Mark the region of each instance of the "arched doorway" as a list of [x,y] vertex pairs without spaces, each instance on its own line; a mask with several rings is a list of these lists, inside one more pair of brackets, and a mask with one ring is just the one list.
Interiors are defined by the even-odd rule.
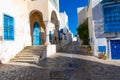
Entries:
[[42,43],[41,42],[40,39],[41,41],[40,36],[40,28],[37,22],[35,22],[33,28],[33,46],[38,46]]
[[57,15],[58,14],[54,11],[52,11],[51,16],[51,24],[52,22],[55,26],[54,32],[53,35],[53,44],[59,44],[59,23]]
[[45,25],[43,21],[43,16],[41,12],[39,11],[33,10],[30,14],[30,25],[31,39],[32,45],[35,46],[44,45],[45,43]]

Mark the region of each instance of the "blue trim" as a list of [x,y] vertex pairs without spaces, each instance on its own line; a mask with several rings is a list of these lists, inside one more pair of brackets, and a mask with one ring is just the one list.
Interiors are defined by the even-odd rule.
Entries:
[[100,52],[106,52],[106,46],[98,46],[99,53]]
[[5,14],[4,15],[3,19],[4,17],[4,24],[3,22],[4,28],[4,40],[14,40],[14,18]]

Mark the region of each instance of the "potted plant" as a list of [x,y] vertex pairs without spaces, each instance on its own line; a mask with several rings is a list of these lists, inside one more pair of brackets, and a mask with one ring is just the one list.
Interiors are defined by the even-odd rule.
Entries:
[[91,46],[89,44],[87,47],[88,51],[91,51]]
[[101,52],[99,55],[99,58],[105,60],[107,59],[107,56],[105,52]]

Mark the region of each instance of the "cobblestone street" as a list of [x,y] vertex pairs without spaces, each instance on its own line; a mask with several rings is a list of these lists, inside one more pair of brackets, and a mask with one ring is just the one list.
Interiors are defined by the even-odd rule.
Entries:
[[[91,56],[89,52],[84,48],[80,48],[76,45],[78,44],[73,44],[66,48],[70,48],[65,50],[72,50],[68,53],[58,52],[57,54],[48,58],[43,61],[42,60],[39,64],[21,63],[13,63],[1,64],[0,67],[0,80],[120,80],[120,61],[119,61],[101,60],[95,57]],[[76,53],[71,53],[74,52]]]

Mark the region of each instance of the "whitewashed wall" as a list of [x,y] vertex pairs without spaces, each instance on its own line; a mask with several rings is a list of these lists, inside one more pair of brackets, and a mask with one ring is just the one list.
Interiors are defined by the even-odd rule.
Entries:
[[[2,63],[6,63],[7,62],[19,52],[26,46],[30,46],[32,45],[30,31],[30,22],[29,17],[31,12],[34,11],[38,10],[39,11],[43,14],[43,21],[50,21],[51,17],[51,13],[53,10],[56,11],[58,19],[59,19],[59,14],[58,10],[56,10],[54,6],[48,1],[50,0],[34,0],[36,1],[28,0],[3,0],[5,1],[1,1],[0,6],[0,61],[1,59]],[[14,17],[14,27],[15,33],[14,31],[15,40],[11,41],[8,41],[4,40],[3,35],[4,37],[3,24],[3,16],[4,14],[9,15],[9,16]]]
[[[3,63],[8,62],[11,57],[12,57],[22,49],[26,46],[32,45],[31,44],[30,31],[29,27],[28,18],[27,19],[26,14],[27,16],[26,7],[27,9],[26,4],[24,0],[15,1],[17,0],[5,0],[1,2],[0,5],[0,27],[1,31],[0,32],[0,36],[2,36],[2,39],[0,40],[1,46],[0,58]],[[5,40],[4,39],[4,29],[3,22],[4,22],[3,20],[4,14],[8,15],[14,18],[14,39],[13,41]]]
[[101,44],[104,44],[107,48],[107,42],[105,36],[104,38],[104,33],[103,29],[104,31],[103,26],[104,28],[103,24],[104,20],[103,19],[103,14],[102,5],[100,4],[100,0],[89,0],[91,1],[90,4],[88,11],[89,28],[90,38],[90,43],[92,47],[92,51],[95,56],[98,56],[99,52],[98,51],[98,46],[104,46]]
[[[68,27],[68,16],[67,15],[66,12],[62,12],[62,13],[60,13],[60,29],[63,29],[63,32],[64,34],[61,34],[62,38],[61,44],[63,46],[69,44],[72,41],[72,35]],[[66,39],[65,39],[65,36],[66,36]],[[65,35],[64,35],[65,34]]]
[[84,22],[87,18],[87,7],[85,6],[86,7],[81,7],[77,8],[78,20],[78,26]]

